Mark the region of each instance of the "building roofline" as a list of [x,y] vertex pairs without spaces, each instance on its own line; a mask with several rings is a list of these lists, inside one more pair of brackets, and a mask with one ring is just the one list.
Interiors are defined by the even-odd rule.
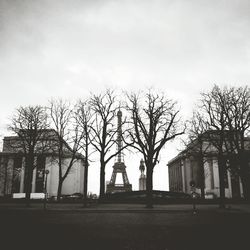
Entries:
[[[23,156],[24,158],[25,154],[26,153],[16,152],[0,152],[0,156],[9,156],[7,155],[16,156]],[[51,153],[34,153],[34,156],[38,156],[42,155],[47,156],[52,156],[57,157],[58,155],[59,154]],[[83,155],[79,154],[78,154],[74,157],[77,159],[85,160],[84,159],[86,158]],[[64,157],[71,157],[71,155],[69,154],[65,154]]]
[[[186,156],[186,154],[185,154],[191,146],[195,144],[196,143],[197,143],[198,138],[196,138],[188,144],[185,149],[184,149],[175,156],[175,157],[168,161],[167,166],[168,166],[173,163],[179,160],[180,160]],[[201,139],[203,135],[208,133],[209,132],[213,131],[214,134],[217,131],[210,130],[208,131],[207,131],[200,135],[201,137]],[[245,138],[244,136],[244,141],[250,141],[250,136],[246,136]],[[209,155],[216,155],[212,152],[210,153],[207,154]],[[203,137],[204,139],[208,139],[205,137],[205,138]]]
[[[18,135],[15,135],[11,136],[5,136],[3,139],[3,141],[12,140],[21,140],[19,136]],[[64,155],[66,156],[71,156],[69,155],[73,154],[73,150],[65,140],[63,140],[63,142],[65,146],[68,150],[69,152]],[[56,137],[59,137],[57,131],[54,129],[43,129],[40,131],[50,132],[54,132]],[[75,158],[78,159],[85,159],[84,155],[78,152],[75,153]],[[46,153],[35,153],[35,155],[42,155],[40,154],[49,155],[53,155],[55,156],[59,154],[48,152]],[[13,154],[19,154],[16,152],[0,152],[0,153]],[[54,140],[58,140],[56,139],[54,138]],[[43,140],[43,138],[40,139]]]

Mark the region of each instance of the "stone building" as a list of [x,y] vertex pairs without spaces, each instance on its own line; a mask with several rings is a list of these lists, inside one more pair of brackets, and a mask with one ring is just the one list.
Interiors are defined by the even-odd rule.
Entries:
[[[196,192],[201,194],[203,189],[204,191],[205,198],[214,198],[219,197],[219,172],[218,165],[217,152],[215,148],[209,140],[209,137],[204,136],[203,139],[198,141],[197,139],[188,145],[186,149],[181,152],[174,158],[168,162],[169,182],[169,191],[191,193],[190,181],[194,181],[196,186]],[[228,166],[225,175],[225,196],[228,198],[238,198],[243,197],[242,183],[239,176],[232,172]],[[250,137],[245,139],[246,146],[249,151],[249,157],[250,155],[250,149],[249,145],[250,143]],[[227,164],[231,164],[228,161]],[[250,164],[250,158],[249,161]]]
[[[15,197],[25,197],[25,192],[26,179],[25,176],[25,155],[20,144],[20,138],[17,136],[11,136],[3,138],[3,149],[0,153],[0,196],[11,195]],[[50,134],[49,138],[46,142],[47,146],[40,153],[37,149],[34,159],[34,167],[32,181],[32,190],[31,197],[41,197],[41,195],[44,191],[45,183],[45,170],[49,170],[47,177],[47,192],[49,197],[56,196],[57,192],[59,177],[58,157],[56,155],[53,149],[53,145],[56,139],[54,130],[46,130],[46,134]],[[81,154],[77,154],[76,160],[73,165],[68,175],[63,183],[62,191],[62,195],[69,195],[75,193],[83,193],[84,167],[84,158]],[[64,141],[65,156],[63,160],[64,164],[63,171],[64,172],[71,158],[72,153],[70,148]]]

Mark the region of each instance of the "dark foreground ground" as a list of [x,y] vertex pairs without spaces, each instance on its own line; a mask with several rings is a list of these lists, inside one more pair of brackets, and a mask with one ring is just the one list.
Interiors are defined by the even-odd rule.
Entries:
[[21,205],[6,205],[0,204],[0,249],[74,249],[99,250],[103,249],[112,250],[172,250],[181,249],[186,250],[190,249],[194,250],[213,249],[250,249],[250,209],[249,205],[238,206],[233,206],[229,209],[221,210],[214,206],[203,205],[197,206],[199,210],[197,214],[192,214],[192,205],[170,205],[158,206],[150,210],[144,209],[143,205],[98,205],[95,207],[84,209],[79,205],[72,205],[62,204],[50,206],[47,211],[43,211],[41,204],[34,204],[30,209],[26,209]]

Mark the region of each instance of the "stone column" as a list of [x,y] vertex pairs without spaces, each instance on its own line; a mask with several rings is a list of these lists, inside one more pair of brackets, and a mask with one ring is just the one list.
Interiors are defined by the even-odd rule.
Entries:
[[230,171],[226,170],[227,171],[228,185],[229,192],[228,193],[228,198],[232,198],[232,189],[231,176]]
[[213,158],[212,157],[209,161],[209,165],[211,176],[211,189],[214,189],[214,184],[215,180],[213,179],[215,179],[214,172],[214,163],[215,163]]
[[240,191],[240,195],[242,199],[244,197],[243,192],[243,188],[241,179],[239,176],[239,181]]
[[[4,156],[0,157],[0,170],[3,171],[4,171],[4,157],[2,157]],[[3,195],[4,195],[4,181],[0,181],[0,194]]]
[[182,185],[182,191],[185,192],[185,185],[186,179],[185,181],[184,167],[184,166],[182,159],[180,165],[181,163],[181,171]]
[[7,164],[7,177],[6,190],[6,194],[11,194],[12,187],[13,171],[14,166],[14,162],[13,158],[9,158]]
[[142,190],[146,190],[146,176],[145,175],[141,175],[139,179],[139,190],[141,191]]
[[183,171],[184,169],[183,173],[185,182],[184,180],[184,192],[188,192],[187,187],[188,186],[187,181],[188,183],[187,176],[187,168],[186,170],[187,164],[186,165],[186,160],[185,158],[182,162],[183,166]]
[[33,169],[32,184],[32,188],[31,192],[34,193],[35,193],[36,187],[36,177],[37,167]]
[[21,176],[20,181],[20,193],[24,193],[24,186],[25,172],[25,157],[23,157],[22,162]]
[[[52,196],[50,195],[56,195],[53,192],[53,185],[51,185],[52,180],[51,180],[53,173],[52,174],[53,168],[51,160],[51,157],[46,157],[45,164],[44,170],[45,168],[45,170],[49,170],[49,173],[47,177],[47,189],[48,197]],[[45,174],[44,176],[44,180],[43,187],[45,187]]]

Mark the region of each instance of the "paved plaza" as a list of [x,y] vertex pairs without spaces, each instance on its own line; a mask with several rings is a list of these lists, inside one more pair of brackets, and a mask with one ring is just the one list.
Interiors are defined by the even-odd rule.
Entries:
[[0,204],[0,225],[1,249],[76,249],[97,250],[101,249],[120,250],[161,250],[194,249],[249,249],[250,215],[250,205],[232,205],[223,210],[219,209],[217,205],[198,205],[196,215],[192,211],[192,205],[157,205],[152,209],[146,209],[144,205],[122,204],[97,204],[87,208],[82,208],[82,204],[48,204],[48,209],[44,212],[42,204],[34,204],[29,208],[25,208],[23,204]]

